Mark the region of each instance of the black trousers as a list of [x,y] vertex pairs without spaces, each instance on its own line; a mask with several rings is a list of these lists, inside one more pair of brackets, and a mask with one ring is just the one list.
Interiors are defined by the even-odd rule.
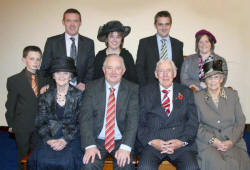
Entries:
[[18,170],[23,170],[23,165],[21,164],[21,160],[32,150],[34,149],[36,142],[37,135],[32,131],[14,131],[15,135],[17,147],[18,157]]
[[123,167],[119,167],[115,158],[115,153],[119,148],[121,144],[121,140],[117,141],[115,141],[115,149],[110,153],[107,152],[104,146],[105,146],[105,141],[103,140],[98,140],[96,141],[97,147],[100,151],[102,160],[101,158],[101,161],[97,155],[95,156],[95,160],[93,164],[92,164],[90,160],[89,163],[83,166],[82,170],[101,170],[103,169],[106,157],[110,154],[113,158],[113,164],[114,170],[132,170],[134,169],[133,160],[132,152],[130,155],[130,164],[127,164]]
[[175,167],[176,165],[177,170],[199,170],[198,164],[196,159],[196,155],[193,152],[189,151],[184,151],[176,157],[174,157],[174,159],[167,154],[165,154],[165,156],[154,154],[156,153],[152,151],[155,149],[151,147],[153,146],[148,146],[141,152],[138,168],[138,170],[157,170],[159,166],[159,165],[163,160],[167,160],[173,164]]

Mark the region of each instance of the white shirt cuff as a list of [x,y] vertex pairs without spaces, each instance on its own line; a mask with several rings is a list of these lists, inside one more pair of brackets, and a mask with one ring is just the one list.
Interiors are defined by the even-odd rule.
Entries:
[[131,152],[132,148],[130,146],[123,144],[121,144],[120,146],[120,150],[121,149]]
[[96,145],[90,145],[86,147],[85,150],[89,149],[90,148],[96,147]]

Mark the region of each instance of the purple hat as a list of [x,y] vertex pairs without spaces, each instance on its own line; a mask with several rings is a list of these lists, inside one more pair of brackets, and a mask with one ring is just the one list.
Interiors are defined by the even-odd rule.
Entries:
[[196,40],[198,36],[201,35],[205,34],[209,36],[209,38],[210,36],[213,41],[215,45],[216,41],[216,39],[214,35],[210,32],[204,29],[201,30],[197,32],[196,32],[195,36]]

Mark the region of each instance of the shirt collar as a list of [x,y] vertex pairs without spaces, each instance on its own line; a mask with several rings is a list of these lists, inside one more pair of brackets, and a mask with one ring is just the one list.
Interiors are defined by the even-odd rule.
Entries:
[[173,92],[173,82],[172,85],[168,88],[167,89],[162,86],[159,84],[160,88],[161,93],[163,91],[161,90],[166,90],[172,92]]
[[77,34],[73,36],[71,36],[65,32],[65,39],[70,40],[71,37],[75,38],[75,42],[79,41],[78,40],[79,34]]
[[120,83],[121,82],[118,83],[114,86],[112,87],[105,79],[106,89],[113,88],[114,88],[117,93]]
[[156,34],[157,40],[160,41],[163,39],[166,39],[166,42],[170,42],[170,36],[168,35],[167,37],[163,38],[158,34]]

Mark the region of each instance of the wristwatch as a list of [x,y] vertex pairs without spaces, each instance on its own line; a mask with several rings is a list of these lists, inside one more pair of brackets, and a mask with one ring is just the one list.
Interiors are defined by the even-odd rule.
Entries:
[[208,143],[212,145],[214,143],[215,137],[211,137],[213,138],[209,139]]

